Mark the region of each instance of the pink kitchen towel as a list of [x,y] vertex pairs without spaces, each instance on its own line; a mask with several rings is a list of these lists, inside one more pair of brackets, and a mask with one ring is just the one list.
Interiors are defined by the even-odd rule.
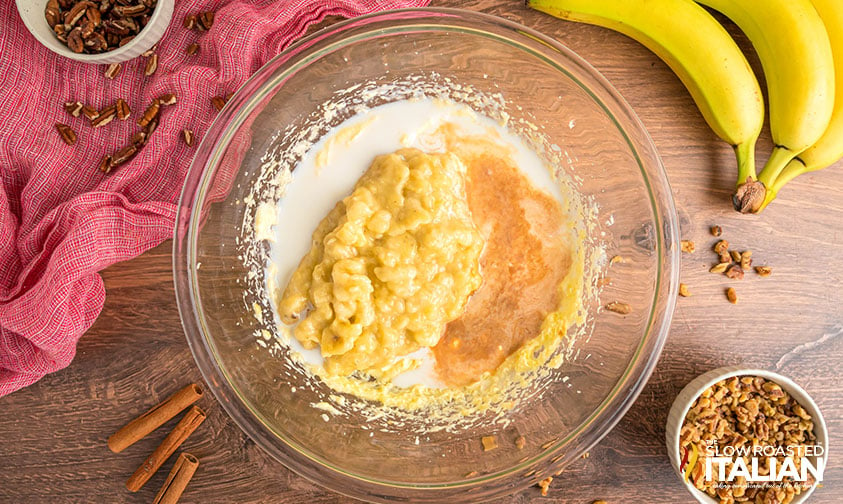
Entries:
[[[6,395],[68,365],[75,355],[76,343],[100,313],[106,295],[98,271],[118,261],[134,257],[172,237],[177,201],[194,149],[182,142],[181,131],[190,128],[200,139],[217,113],[209,99],[234,92],[250,75],[306,31],[307,27],[329,15],[352,17],[373,11],[425,5],[428,0],[177,0],[172,23],[158,45],[159,65],[155,75],[144,77],[145,57],[123,63],[121,72],[113,81],[104,78],[105,65],[87,65],[62,58],[40,45],[27,30],[10,0],[0,12],[0,215],[0,396]],[[153,99],[169,92],[176,93],[179,103],[164,110],[159,127],[136,157],[107,175],[98,171],[99,160],[125,146],[137,128],[135,120]],[[92,130],[83,116],[73,118],[62,108],[66,101],[79,101],[98,109],[112,104],[123,97],[132,109],[132,118]],[[191,31],[181,26],[184,16],[205,11],[216,12],[213,28],[206,32]],[[62,142],[54,124],[69,124],[76,132],[79,140],[71,147]],[[190,56],[184,50],[195,41],[201,47],[198,54]]]

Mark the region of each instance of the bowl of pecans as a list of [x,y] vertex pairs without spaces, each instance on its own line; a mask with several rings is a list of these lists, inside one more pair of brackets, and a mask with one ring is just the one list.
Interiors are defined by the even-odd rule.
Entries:
[[710,371],[690,382],[678,395],[668,415],[666,441],[669,457],[675,470],[690,493],[702,504],[747,502],[758,503],[798,504],[806,501],[821,481],[828,451],[827,429],[819,408],[806,391],[787,377],[766,370],[729,366]]
[[154,46],[164,33],[172,17],[175,0],[17,0],[16,4],[21,17],[28,29],[38,41],[57,54],[82,62],[96,64],[121,62],[137,57]]

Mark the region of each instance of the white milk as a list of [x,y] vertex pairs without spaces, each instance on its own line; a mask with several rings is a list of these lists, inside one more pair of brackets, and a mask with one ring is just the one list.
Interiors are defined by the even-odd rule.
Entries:
[[[276,205],[277,215],[271,229],[273,236],[267,273],[268,283],[284,288],[301,259],[310,250],[312,232],[337,202],[350,194],[356,182],[369,167],[377,155],[390,153],[402,148],[414,147],[427,152],[441,152],[445,145],[434,133],[441,124],[450,123],[457,125],[462,134],[497,137],[501,143],[514,149],[513,160],[535,186],[561,199],[561,193],[543,162],[528,145],[497,122],[476,113],[467,106],[441,100],[426,99],[395,102],[377,107],[348,119],[332,129],[305,154],[293,173],[285,195]],[[401,387],[421,384],[432,387],[442,387],[435,374],[432,352],[428,349],[422,349],[408,356],[422,362],[418,368],[395,377],[392,382]],[[292,337],[287,337],[289,347],[308,363],[320,365],[323,360],[318,350],[306,350]]]

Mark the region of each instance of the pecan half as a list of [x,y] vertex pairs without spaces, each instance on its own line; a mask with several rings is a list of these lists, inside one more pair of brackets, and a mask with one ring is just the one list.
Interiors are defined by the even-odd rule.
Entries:
[[188,129],[184,129],[183,132],[183,139],[185,143],[188,147],[192,146],[194,142],[194,135],[192,131]]
[[73,102],[67,102],[64,104],[64,108],[67,113],[74,117],[79,117],[83,107],[82,103],[78,101]]
[[126,120],[131,114],[131,110],[127,102],[124,99],[120,98],[116,101],[117,118],[121,120]]
[[167,93],[158,98],[161,105],[173,105],[177,103],[177,96],[173,93]]
[[107,79],[112,80],[117,77],[120,73],[122,69],[122,65],[119,63],[112,63],[105,69],[104,75]]
[[145,128],[152,122],[154,118],[158,116],[160,109],[160,103],[158,99],[154,99],[150,105],[146,109],[142,115],[138,120],[137,123],[140,127]]
[[73,145],[77,142],[77,137],[75,133],[71,127],[67,125],[60,123],[56,123],[55,126],[60,136],[64,142],[68,145]]
[[60,19],[60,11],[59,4],[57,0],[48,0],[45,7],[45,17],[49,26],[53,29],[59,23]]
[[84,49],[84,42],[81,33],[81,29],[78,27],[76,27],[68,34],[67,39],[67,45],[69,49],[75,53],[82,53]]
[[144,74],[146,76],[150,76],[154,74],[157,70],[158,66],[158,57],[157,53],[153,53],[147,60],[145,65]]
[[117,109],[116,105],[111,105],[99,111],[98,115],[95,119],[91,121],[91,127],[98,128],[104,126],[112,121],[117,117]]
[[133,158],[138,151],[138,147],[134,143],[130,143],[130,144],[117,151],[112,157],[111,162],[112,167],[116,167],[127,162]]
[[227,101],[227,99],[221,96],[214,96],[211,100],[214,107],[217,111],[221,111],[224,107]]

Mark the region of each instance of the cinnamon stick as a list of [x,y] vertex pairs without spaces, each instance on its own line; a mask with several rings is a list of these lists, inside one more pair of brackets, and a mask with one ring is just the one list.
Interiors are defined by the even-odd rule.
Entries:
[[176,504],[196,470],[199,464],[198,458],[186,452],[182,452],[177,459],[173,467],[163,485],[153,500],[153,504]]
[[188,437],[204,420],[206,415],[198,406],[193,405],[170,433],[126,482],[127,489],[132,492],[138,491]]
[[203,394],[203,389],[198,385],[194,383],[183,388],[169,397],[164,401],[129,423],[108,438],[107,445],[114,453],[118,453],[142,438],[174,417],[183,410],[198,400]]

